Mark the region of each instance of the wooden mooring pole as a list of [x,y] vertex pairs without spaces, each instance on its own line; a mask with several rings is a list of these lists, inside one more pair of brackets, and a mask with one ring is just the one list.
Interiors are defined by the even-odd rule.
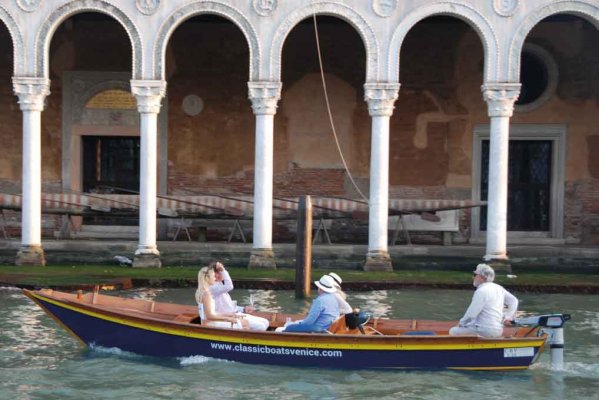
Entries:
[[312,250],[311,246],[312,242],[312,208],[310,196],[301,196],[299,200],[298,211],[296,249],[295,284],[295,297],[299,299],[303,298],[310,297],[311,293],[311,276]]

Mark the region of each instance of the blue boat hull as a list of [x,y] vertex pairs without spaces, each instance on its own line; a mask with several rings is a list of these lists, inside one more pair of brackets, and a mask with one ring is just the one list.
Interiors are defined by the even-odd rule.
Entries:
[[203,356],[247,363],[309,367],[325,367],[351,369],[376,368],[437,369],[525,369],[531,364],[542,347],[543,339],[503,341],[481,340],[477,342],[447,339],[440,341],[434,337],[426,338],[394,337],[384,341],[368,340],[363,336],[351,338],[328,335],[286,334],[240,331],[202,327],[185,327],[180,324],[154,321],[94,311],[88,308],[62,304],[56,300],[34,295],[33,299],[62,325],[86,345],[120,349],[137,354],[160,357],[174,357]]

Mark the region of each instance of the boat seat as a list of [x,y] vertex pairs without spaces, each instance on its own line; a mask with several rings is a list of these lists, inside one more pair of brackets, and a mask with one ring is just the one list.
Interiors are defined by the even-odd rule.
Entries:
[[198,323],[199,325],[199,322],[195,322],[196,318],[199,320],[199,318],[197,314],[185,313],[181,313],[183,314],[178,314],[173,320],[177,322],[190,323]]
[[407,335],[425,335],[432,336],[437,334],[433,331],[407,331],[402,334]]

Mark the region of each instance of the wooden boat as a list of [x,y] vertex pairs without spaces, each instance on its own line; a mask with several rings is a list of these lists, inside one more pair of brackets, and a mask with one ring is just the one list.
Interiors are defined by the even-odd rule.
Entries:
[[272,313],[255,313],[270,320],[270,329],[265,332],[216,328],[193,323],[197,316],[197,308],[193,306],[173,304],[103,295],[95,291],[87,293],[68,293],[46,289],[32,291],[24,289],[24,294],[30,298],[84,345],[118,349],[143,355],[162,357],[184,357],[198,355],[246,363],[355,369],[380,368],[494,370],[511,370],[526,369],[536,360],[543,349],[547,336],[538,326],[506,328],[502,338],[491,339],[474,336],[448,336],[448,330],[456,321],[442,321],[371,319],[360,329],[350,329],[342,316],[326,333],[317,334],[295,333],[278,333],[271,330],[284,324],[288,316],[298,320],[299,315]]

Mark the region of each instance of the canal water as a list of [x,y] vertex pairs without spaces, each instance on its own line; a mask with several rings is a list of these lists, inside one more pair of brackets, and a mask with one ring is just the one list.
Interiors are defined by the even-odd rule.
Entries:
[[[224,399],[482,399],[599,399],[599,296],[579,295],[515,293],[521,301],[520,310],[526,313],[561,312],[570,313],[572,317],[565,330],[566,344],[564,369],[559,371],[551,370],[547,350],[530,370],[513,372],[401,371],[353,371],[248,365],[200,357],[177,359],[159,359],[124,353],[117,349],[85,349],[16,289],[0,288],[0,399]],[[472,292],[461,290],[397,290],[347,293],[351,305],[369,311],[378,317],[439,319],[446,320],[458,319],[469,303]],[[307,310],[309,302],[295,300],[292,291],[235,290],[232,295],[241,304],[247,304],[251,297],[256,307],[261,310],[299,312]],[[193,304],[193,289],[138,289],[117,293],[130,297]]]

